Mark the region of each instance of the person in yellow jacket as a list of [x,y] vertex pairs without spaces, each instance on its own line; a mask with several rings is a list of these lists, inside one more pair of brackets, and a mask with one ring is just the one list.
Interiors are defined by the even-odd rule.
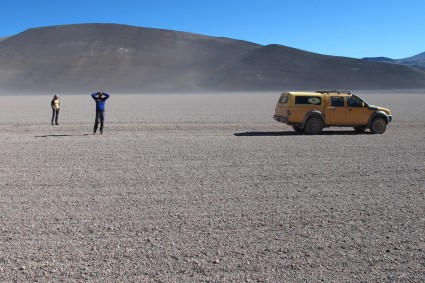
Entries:
[[58,95],[54,95],[52,102],[51,100],[52,115],[51,124],[54,125],[59,125],[58,120],[59,112],[60,108],[60,104],[59,97]]

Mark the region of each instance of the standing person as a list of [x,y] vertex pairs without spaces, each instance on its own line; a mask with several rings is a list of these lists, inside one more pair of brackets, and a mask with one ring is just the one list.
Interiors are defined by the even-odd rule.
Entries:
[[52,100],[51,103],[52,113],[51,124],[54,125],[54,124],[59,125],[58,120],[59,112],[60,108],[60,104],[59,97],[58,95],[54,95]]
[[96,104],[96,114],[94,128],[93,134],[95,134],[97,130],[100,121],[100,131],[101,135],[103,133],[104,119],[105,113],[104,115],[105,109],[105,102],[110,96],[109,94],[101,92],[97,92],[92,94],[91,95],[94,100],[95,100]]

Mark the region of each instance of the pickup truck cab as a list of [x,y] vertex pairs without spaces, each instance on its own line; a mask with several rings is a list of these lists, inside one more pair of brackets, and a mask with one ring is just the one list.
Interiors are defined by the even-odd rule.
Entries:
[[383,134],[387,126],[392,120],[392,116],[389,109],[376,106],[370,105],[358,96],[346,91],[317,91],[315,92],[286,92],[282,93],[277,103],[275,110],[274,120],[284,123],[293,127],[296,132],[303,132],[307,134],[319,134],[324,127],[336,126],[341,127],[352,127],[359,132],[363,132],[369,129],[374,134]]

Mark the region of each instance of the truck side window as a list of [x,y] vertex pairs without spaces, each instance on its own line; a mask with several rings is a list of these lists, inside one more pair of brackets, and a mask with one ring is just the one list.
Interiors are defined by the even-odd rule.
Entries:
[[315,96],[296,96],[295,99],[295,104],[302,105],[321,105],[321,97]]
[[344,107],[344,98],[342,97],[331,97],[331,106],[338,107]]

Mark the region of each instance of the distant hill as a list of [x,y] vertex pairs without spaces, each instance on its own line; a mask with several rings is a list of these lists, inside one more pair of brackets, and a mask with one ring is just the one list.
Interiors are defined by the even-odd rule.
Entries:
[[394,63],[398,62],[397,61],[397,60],[386,57],[366,57],[361,59],[363,59],[363,60],[375,62]]
[[123,93],[174,92],[189,92],[226,90],[237,91],[329,88],[360,89],[425,88],[425,72],[401,65],[382,63],[348,58],[321,55],[279,45],[270,45],[264,46],[254,43],[226,38],[212,37],[182,32],[112,24],[79,24],[36,28],[28,30],[0,41],[0,91],[67,92],[87,92],[102,90]]
[[315,89],[319,88],[328,89],[371,89],[422,88],[424,82],[423,77],[425,73],[400,65],[372,62],[344,57],[325,56],[279,45],[268,45],[257,48],[242,55],[237,59],[227,65],[211,79],[210,87],[219,85],[224,89],[241,87],[258,88],[258,86],[279,86],[283,88],[300,89]]
[[394,59],[383,57],[375,57],[363,58],[364,60],[378,62],[383,62],[399,64],[405,65],[407,66],[425,71],[425,52],[424,52],[417,55],[411,57],[400,59]]

